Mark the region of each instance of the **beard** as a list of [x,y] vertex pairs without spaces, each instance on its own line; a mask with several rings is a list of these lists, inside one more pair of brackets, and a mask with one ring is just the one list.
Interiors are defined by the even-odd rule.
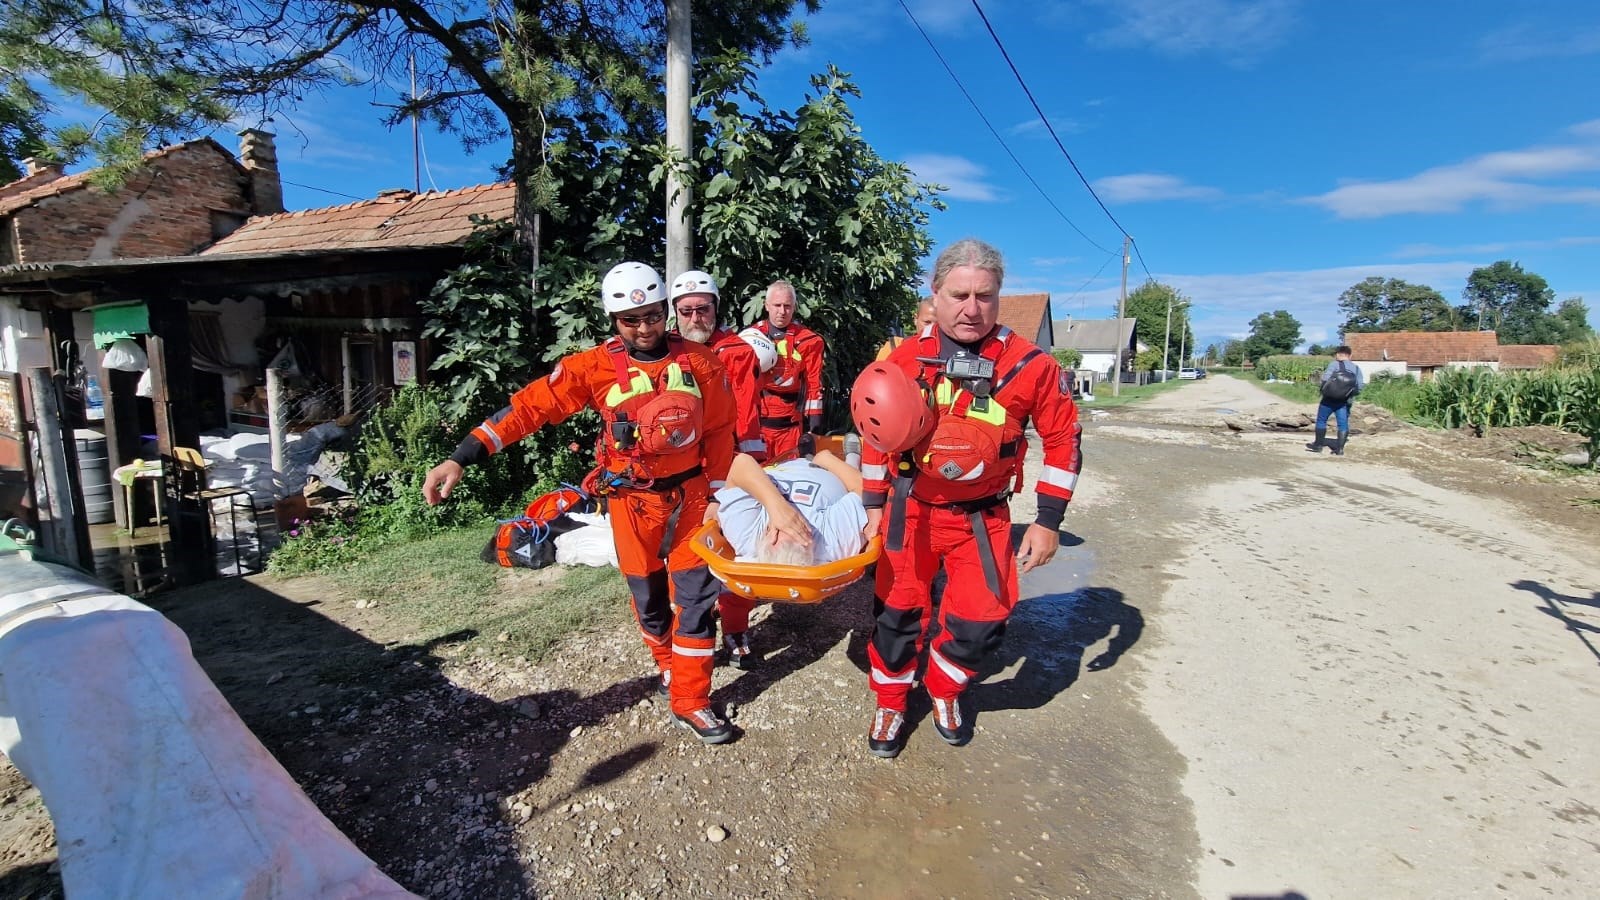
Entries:
[[682,336],[689,340],[701,343],[707,343],[714,332],[714,326],[702,326],[686,324],[682,324],[679,329]]

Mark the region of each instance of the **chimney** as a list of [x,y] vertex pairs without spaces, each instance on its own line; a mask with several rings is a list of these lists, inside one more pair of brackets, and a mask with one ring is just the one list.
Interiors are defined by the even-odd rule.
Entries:
[[411,199],[416,196],[413,190],[402,188],[387,188],[379,191],[377,199],[389,202],[403,202]]
[[284,212],[283,196],[273,134],[259,129],[247,129],[239,133],[241,140],[239,158],[250,179],[249,188],[252,212],[257,215],[270,215]]
[[38,183],[46,183],[62,177],[64,173],[64,166],[38,157],[29,157],[24,159],[25,173],[26,177],[46,176],[40,179]]

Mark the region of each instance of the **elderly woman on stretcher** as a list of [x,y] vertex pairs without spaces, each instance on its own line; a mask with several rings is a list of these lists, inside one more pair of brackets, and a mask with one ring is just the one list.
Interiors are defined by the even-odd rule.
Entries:
[[749,454],[737,454],[729,471],[725,487],[716,492],[705,519],[718,521],[722,534],[735,551],[737,561],[801,567],[817,566],[853,557],[863,551],[867,518],[861,498],[863,481],[860,472],[829,451],[822,450],[811,459],[798,458],[765,467]]

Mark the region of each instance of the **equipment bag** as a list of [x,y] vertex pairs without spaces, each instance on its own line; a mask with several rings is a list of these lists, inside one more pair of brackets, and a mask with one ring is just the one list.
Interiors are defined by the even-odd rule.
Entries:
[[1323,382],[1321,388],[1322,398],[1327,401],[1337,403],[1346,401],[1356,394],[1358,389],[1358,382],[1356,374],[1348,369],[1342,359],[1338,364],[1338,369]]
[[531,502],[521,517],[500,522],[480,556],[483,561],[506,567],[543,568],[556,562],[554,536],[585,526],[565,513],[594,511],[594,500],[580,489],[565,485],[561,488]]

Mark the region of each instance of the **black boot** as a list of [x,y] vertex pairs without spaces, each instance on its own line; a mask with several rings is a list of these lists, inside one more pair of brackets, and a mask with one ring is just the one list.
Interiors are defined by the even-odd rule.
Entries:
[[1305,445],[1308,451],[1319,453],[1326,444],[1326,435],[1327,431],[1326,426],[1315,428],[1315,437],[1314,441]]
[[1336,441],[1330,445],[1333,455],[1342,456],[1349,432],[1345,430],[1338,431]]

